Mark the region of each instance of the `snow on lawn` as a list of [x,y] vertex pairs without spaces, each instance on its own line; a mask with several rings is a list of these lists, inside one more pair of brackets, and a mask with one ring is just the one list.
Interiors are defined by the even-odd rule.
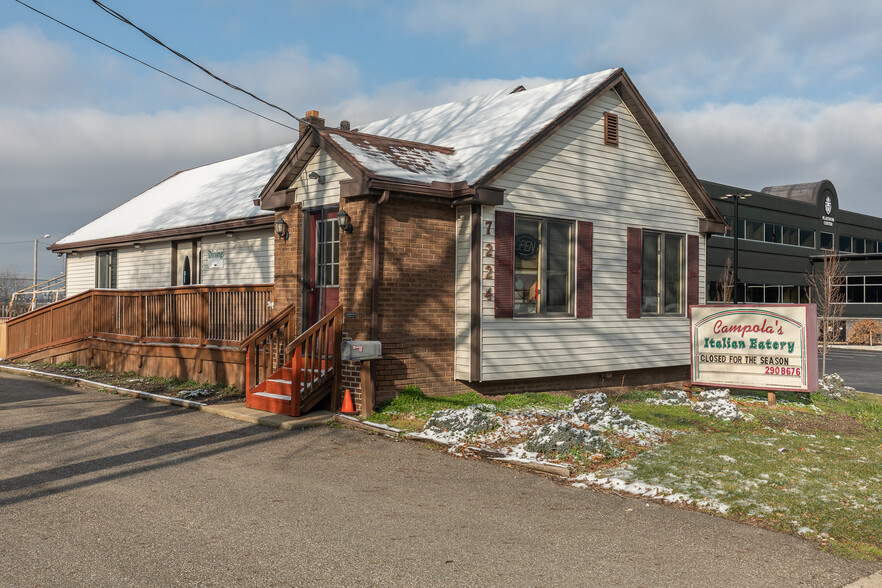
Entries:
[[[820,438],[816,435],[758,427],[759,432],[714,434],[677,432],[677,444],[666,443],[675,433],[635,419],[609,403],[606,396],[598,393],[579,396],[567,410],[528,409],[504,412],[487,403],[457,410],[448,409],[434,413],[423,431],[413,436],[446,444],[450,453],[459,455],[478,450],[511,461],[574,465],[593,471],[568,478],[573,487],[586,488],[592,486],[669,503],[681,503],[707,510],[763,518],[800,534],[820,537],[848,535],[855,519],[878,520],[882,512],[882,477],[875,468],[876,441],[834,436]],[[687,405],[707,416],[728,421],[746,418],[730,399],[727,390],[714,390],[701,393],[693,403],[683,391],[664,392],[661,399],[646,400],[649,404]],[[850,513],[847,523],[836,522],[846,510]],[[603,467],[604,460],[614,461]]]

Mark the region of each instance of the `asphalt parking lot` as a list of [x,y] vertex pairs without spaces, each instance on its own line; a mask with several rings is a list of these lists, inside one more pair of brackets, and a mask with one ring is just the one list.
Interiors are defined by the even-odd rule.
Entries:
[[878,570],[878,563],[845,560],[820,551],[806,541],[709,515],[559,484],[544,477],[482,461],[458,459],[411,442],[397,442],[358,432],[325,426],[288,432],[239,422],[200,412],[25,377],[0,374],[0,586],[550,586],[840,586]]
[[[860,391],[878,394],[882,394],[882,349],[875,350],[848,349],[833,347],[827,353],[827,373],[837,373],[842,376],[846,384]],[[821,359],[819,354],[819,373],[821,369]]]

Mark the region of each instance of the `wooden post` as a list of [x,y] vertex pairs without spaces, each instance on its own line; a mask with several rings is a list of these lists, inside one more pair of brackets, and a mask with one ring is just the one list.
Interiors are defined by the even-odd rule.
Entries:
[[769,408],[773,408],[776,407],[776,396],[774,392],[768,392],[767,395],[767,403]]
[[361,390],[362,404],[360,413],[362,417],[367,417],[371,416],[373,412],[374,394],[374,383],[371,377],[370,361],[361,361]]
[[331,409],[334,413],[341,408],[341,399],[340,390],[342,378],[341,376],[342,364],[340,356],[341,352],[342,338],[342,330],[343,316],[341,311],[333,319],[334,323],[333,350],[332,348],[333,366],[333,387],[331,397]]

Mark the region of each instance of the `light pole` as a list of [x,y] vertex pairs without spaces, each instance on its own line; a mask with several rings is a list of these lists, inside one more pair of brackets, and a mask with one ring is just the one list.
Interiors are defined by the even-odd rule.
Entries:
[[[35,237],[34,242],[34,256],[33,261],[34,273],[33,278],[34,294],[34,298],[36,294],[36,288],[38,281],[38,247],[39,239]],[[47,239],[51,237],[51,235],[47,234],[42,237],[42,239]]]
[[754,194],[746,193],[744,194],[727,194],[720,199],[727,199],[731,198],[734,202],[733,228],[733,300],[735,304],[739,304],[739,286],[738,273],[739,267],[738,260],[739,250],[738,246],[739,234],[739,200],[750,197]]

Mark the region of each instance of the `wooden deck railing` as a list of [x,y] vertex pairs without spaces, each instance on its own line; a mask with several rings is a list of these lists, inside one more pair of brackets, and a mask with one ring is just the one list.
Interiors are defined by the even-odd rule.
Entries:
[[160,343],[238,348],[243,340],[269,318],[272,285],[216,286],[199,285],[145,290],[90,290],[9,320],[6,326],[6,357],[12,359],[40,350],[91,337],[95,337],[122,342]]
[[290,362],[293,380],[292,385],[291,414],[300,414],[301,403],[306,397],[329,379],[333,378],[332,399],[333,406],[337,407],[340,375],[340,350],[342,339],[343,307],[339,306],[294,339],[295,309],[289,306],[242,342],[240,349],[246,350],[246,390],[251,390],[260,382],[268,378]]

